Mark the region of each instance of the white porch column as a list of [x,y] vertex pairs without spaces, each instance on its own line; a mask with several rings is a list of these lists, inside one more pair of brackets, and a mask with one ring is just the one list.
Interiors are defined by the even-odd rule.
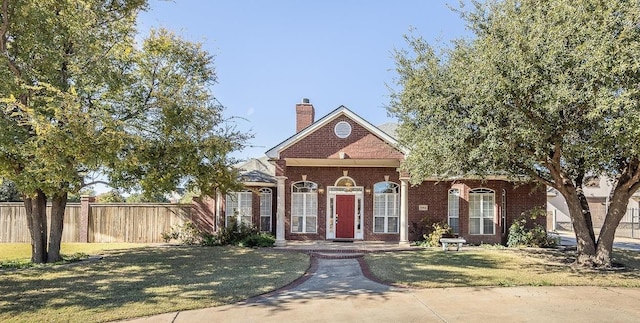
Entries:
[[400,238],[399,245],[409,245],[408,234],[408,182],[409,178],[401,177],[400,179],[401,183],[400,192]]
[[280,176],[276,176],[277,184],[277,200],[276,223],[276,237],[275,246],[286,246],[285,233],[285,181],[288,177]]

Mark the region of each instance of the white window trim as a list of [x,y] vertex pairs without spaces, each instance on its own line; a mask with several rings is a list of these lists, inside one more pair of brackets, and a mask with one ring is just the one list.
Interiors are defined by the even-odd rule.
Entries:
[[[453,188],[448,191],[448,223],[454,233],[459,234],[460,228],[459,214],[460,212],[460,189]],[[453,231],[453,227],[451,224],[451,219],[458,219],[457,231]],[[455,211],[452,207],[452,204],[455,200]]]
[[[295,184],[305,183],[305,181],[298,182],[292,183],[291,190],[292,194],[291,199],[291,215],[290,232],[293,234],[302,234],[311,233],[315,234],[318,233],[318,195],[317,191],[318,185],[314,182],[306,181],[307,183],[311,183],[314,185],[313,192],[295,192]],[[297,214],[293,214],[294,207],[293,206],[295,196],[302,196],[302,210],[303,214],[299,215]],[[293,217],[301,217],[302,225],[302,231],[294,231],[293,221]],[[307,199],[314,197],[316,201],[316,210],[307,210],[306,206],[307,204]],[[315,217],[316,219],[314,231],[310,231],[310,228],[307,228],[307,218],[311,217]]]
[[[496,220],[495,218],[496,214],[495,195],[495,191],[485,188],[477,188],[469,191],[469,235],[496,235],[495,225],[496,227]],[[491,211],[492,209],[492,216],[486,216],[483,212],[484,208],[480,207],[480,217],[472,217],[471,214],[473,208],[471,206],[471,195],[480,195],[481,199],[480,204],[482,205],[485,196],[491,195],[493,201]],[[471,219],[480,219],[479,229],[479,233],[471,233]],[[492,232],[490,233],[484,233],[484,220],[489,218],[493,221]]]
[[[399,184],[393,182],[385,181],[383,182],[379,182],[374,184],[373,204],[373,226],[372,231],[376,234],[398,234],[399,232],[400,199],[399,188]],[[375,185],[379,184],[381,183],[390,183],[395,185],[396,191],[395,193],[375,193]],[[382,215],[376,215],[376,201],[380,198],[384,198],[384,208],[383,206],[384,214]],[[389,218],[395,218],[397,222],[396,223],[396,231],[389,231],[388,224]],[[376,231],[376,218],[383,218],[384,220],[383,231]],[[388,205],[391,200],[395,203],[395,207],[392,211],[396,214],[388,214]]]
[[[259,227],[260,231],[265,232],[271,232],[273,228],[272,218],[273,214],[272,207],[273,209],[273,199],[272,190],[269,188],[262,188],[259,190],[260,194],[260,220]],[[262,230],[262,218],[269,218],[269,229],[265,231]],[[267,213],[263,213],[263,199],[269,201],[267,210],[266,208]],[[268,197],[268,199],[265,198]]]
[[[234,215],[238,224],[242,223],[242,217],[249,217],[252,219],[252,211],[253,207],[252,202],[252,192],[249,190],[243,190],[245,191],[232,192],[228,193],[225,199],[225,227],[229,227],[229,223],[228,219]],[[246,201],[248,195],[249,205],[244,207],[244,208],[240,205],[241,201]],[[232,210],[232,205],[236,203],[237,207]],[[235,198],[236,199],[235,203],[229,201]],[[251,225],[252,220],[249,222],[244,224]],[[239,211],[235,214],[237,209]],[[231,211],[232,215],[229,214]]]

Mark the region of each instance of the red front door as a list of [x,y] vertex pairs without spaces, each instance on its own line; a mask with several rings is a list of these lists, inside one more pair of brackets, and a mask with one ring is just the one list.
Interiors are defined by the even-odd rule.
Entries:
[[336,238],[354,238],[355,199],[355,195],[337,195],[336,198]]

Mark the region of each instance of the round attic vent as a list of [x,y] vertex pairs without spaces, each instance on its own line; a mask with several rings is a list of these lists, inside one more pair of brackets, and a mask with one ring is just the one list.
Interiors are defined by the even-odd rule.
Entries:
[[335,125],[334,130],[335,135],[340,138],[346,138],[351,134],[352,128],[350,124],[348,122],[344,121],[340,121]]

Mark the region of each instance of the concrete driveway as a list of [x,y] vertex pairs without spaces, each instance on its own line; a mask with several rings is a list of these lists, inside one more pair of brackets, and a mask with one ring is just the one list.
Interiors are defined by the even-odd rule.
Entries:
[[296,283],[283,289],[236,304],[204,309],[170,313],[133,320],[129,322],[297,322],[638,322],[640,318],[640,288],[564,287],[495,287],[416,289],[406,289],[387,286],[367,279],[363,273],[359,259],[321,259],[313,257],[311,267],[307,275]]

